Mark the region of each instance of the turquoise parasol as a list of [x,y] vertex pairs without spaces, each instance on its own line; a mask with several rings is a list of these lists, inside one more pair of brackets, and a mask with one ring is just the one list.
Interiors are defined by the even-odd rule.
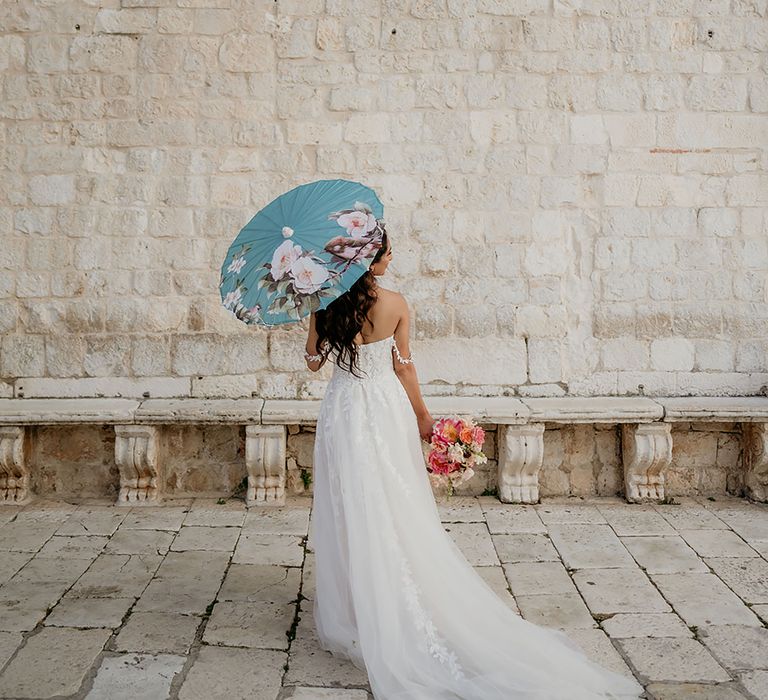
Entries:
[[221,268],[219,287],[223,306],[245,323],[273,326],[297,321],[315,311],[324,308],[350,288],[368,268],[382,243],[383,225],[383,205],[371,188],[354,181],[336,179],[318,181],[301,185],[280,196],[258,212],[239,233],[231,244]]

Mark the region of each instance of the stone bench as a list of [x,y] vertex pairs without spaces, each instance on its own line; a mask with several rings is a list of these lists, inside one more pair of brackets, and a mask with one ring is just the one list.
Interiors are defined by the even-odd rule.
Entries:
[[[743,424],[745,480],[749,495],[758,500],[768,499],[768,454],[766,448],[766,427],[768,423],[768,397],[721,398],[705,397],[650,398],[644,397],[573,397],[551,398],[483,397],[424,397],[433,418],[455,415],[472,417],[481,424],[498,426],[498,491],[501,502],[532,503],[539,501],[539,473],[543,464],[545,426],[581,423],[620,425],[625,497],[630,501],[665,499],[664,474],[672,455],[671,425],[677,421],[729,421]],[[110,424],[115,429],[115,459],[120,475],[119,504],[155,503],[162,493],[163,457],[160,426],[180,424],[244,424],[246,437],[245,463],[248,479],[246,499],[249,504],[279,505],[285,503],[287,425],[315,425],[321,401],[317,400],[227,399],[144,399],[101,398],[53,399],[0,399],[0,503],[22,503],[29,497],[29,472],[26,462],[26,427],[36,425],[79,424]]]

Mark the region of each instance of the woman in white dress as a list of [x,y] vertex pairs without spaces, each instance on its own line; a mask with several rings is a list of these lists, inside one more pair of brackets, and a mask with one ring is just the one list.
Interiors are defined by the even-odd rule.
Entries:
[[443,527],[427,475],[421,441],[430,439],[434,422],[421,396],[415,366],[409,352],[409,310],[403,295],[378,287],[375,277],[384,273],[391,259],[391,246],[384,232],[381,246],[369,269],[350,290],[311,316],[305,355],[309,368],[316,372],[331,355],[336,363],[320,407],[314,450],[313,540],[316,558],[316,589],[313,612],[320,646],[367,672],[375,700],[587,700],[642,697],[643,689],[635,680],[592,663],[563,632],[529,623],[514,612],[478,574]]

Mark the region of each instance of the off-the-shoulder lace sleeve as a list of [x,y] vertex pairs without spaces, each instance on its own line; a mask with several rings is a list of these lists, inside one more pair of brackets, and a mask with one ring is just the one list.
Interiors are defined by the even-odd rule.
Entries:
[[412,354],[407,358],[403,358],[400,353],[393,335],[392,346],[396,356],[397,360],[402,364],[411,364],[414,362],[412,358]]

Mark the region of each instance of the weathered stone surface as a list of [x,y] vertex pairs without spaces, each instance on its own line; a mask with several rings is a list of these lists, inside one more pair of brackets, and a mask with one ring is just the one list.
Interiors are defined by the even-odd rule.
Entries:
[[121,527],[110,539],[104,551],[106,554],[119,555],[132,554],[145,555],[163,555],[167,553],[176,533],[157,530],[137,530],[125,529]]
[[581,628],[590,628],[595,627],[595,622],[578,594],[557,594],[553,595],[524,595],[516,596],[517,603],[523,617],[536,624],[562,629]]
[[593,614],[606,615],[617,613],[649,613],[670,611],[669,605],[659,594],[643,572],[636,568],[624,568],[620,569],[589,569],[575,572],[572,578]]
[[610,670],[633,678],[632,672],[616,650],[607,635],[601,629],[570,629],[566,632],[570,638],[577,643],[591,660]]
[[546,529],[539,516],[537,510],[530,506],[520,506],[511,508],[507,505],[496,506],[492,505],[483,505],[483,511],[491,534],[504,534],[521,533],[544,534]]
[[89,598],[64,596],[45,620],[47,626],[94,628],[118,628],[128,610],[135,602],[135,598]]
[[15,632],[0,632],[0,667],[1,669],[11,657],[22,642],[22,634]]
[[660,537],[645,536],[641,537],[626,537],[621,539],[623,543],[641,567],[650,573],[666,573],[707,572],[708,568],[690,547],[689,548],[682,538],[676,536]]
[[142,594],[135,607],[135,611],[162,611],[201,615],[215,598],[228,563],[229,554],[220,552],[170,552],[162,563],[153,579]]
[[651,637],[689,637],[693,636],[691,631],[675,613],[618,613],[601,622],[602,627],[611,638]]
[[726,584],[730,588],[747,603],[753,604],[768,603],[768,563],[763,559],[751,558],[747,559],[731,558],[726,559],[720,558],[712,558],[704,560]]
[[264,602],[252,603],[238,602],[220,602],[215,605],[203,637],[204,642],[213,645],[274,649],[288,649],[288,632],[293,622],[296,605],[292,604],[268,603]]
[[494,548],[494,544],[489,535],[487,527],[484,523],[469,523],[459,522],[444,524],[444,528],[470,563],[474,566],[493,566],[499,564],[499,559]]
[[78,579],[71,590],[71,594],[83,597],[110,597],[125,598],[135,596],[139,596],[149,582],[162,561],[162,556],[155,554],[124,555],[108,554],[101,554],[91,565],[82,577]]
[[[296,599],[301,581],[301,570],[296,567],[286,567],[274,565],[240,564],[234,564],[230,565],[218,595],[219,601],[231,601],[285,603]],[[307,565],[305,562],[304,573],[304,589],[307,584]]]
[[184,656],[159,655],[155,656],[128,654],[104,658],[98,670],[91,691],[85,696],[87,700],[154,700],[169,695],[174,676],[182,670],[185,660]]
[[753,549],[732,531],[698,529],[700,530],[680,530],[679,534],[700,557],[715,558],[746,558],[759,556],[758,552]]
[[242,564],[270,564],[288,566],[300,566],[303,558],[303,550],[301,546],[301,538],[295,535],[269,534],[257,534],[243,530],[234,553],[233,563]]
[[623,639],[618,642],[634,667],[638,670],[642,677],[652,681],[702,681],[725,682],[731,680],[727,673],[697,640],[684,638],[648,638],[646,639]]
[[255,697],[276,697],[280,687],[283,671],[282,667],[287,659],[287,653],[278,651],[258,649],[231,649],[203,646],[187,675],[179,693],[180,700],[210,700],[210,698],[223,696],[232,700],[248,700]]
[[550,535],[554,544],[567,567],[572,569],[618,567],[634,567],[635,563],[623,544],[608,525],[563,524],[549,526]]
[[168,613],[156,611],[149,613],[135,612],[131,614],[115,640],[115,650],[120,651],[142,652],[152,654],[187,654],[194,639],[196,631],[201,621],[199,617],[177,613]]
[[74,694],[79,688],[83,679],[112,632],[104,629],[80,630],[48,628],[31,637],[11,662],[0,677],[0,696],[19,698],[40,698]]
[[720,683],[715,685],[709,684],[687,683],[652,683],[647,686],[647,690],[658,700],[744,700],[747,696],[743,694],[731,684]]
[[577,593],[576,588],[566,570],[560,562],[531,562],[507,563],[503,565],[503,569],[513,594],[517,596],[521,595],[572,594]]
[[724,625],[704,628],[699,630],[699,638],[724,667],[730,670],[768,670],[768,629],[762,627],[735,625]]
[[547,561],[557,561],[558,555],[549,538],[545,535],[525,534],[493,535],[492,539],[498,553],[499,560],[504,563]]
[[664,535],[672,535],[676,532],[655,509],[639,506],[633,509],[626,509],[614,506],[600,506],[600,512],[619,536],[641,536]]
[[186,526],[181,528],[171,547],[171,551],[224,551],[229,552],[233,551],[240,534],[240,529],[235,527],[212,527]]

